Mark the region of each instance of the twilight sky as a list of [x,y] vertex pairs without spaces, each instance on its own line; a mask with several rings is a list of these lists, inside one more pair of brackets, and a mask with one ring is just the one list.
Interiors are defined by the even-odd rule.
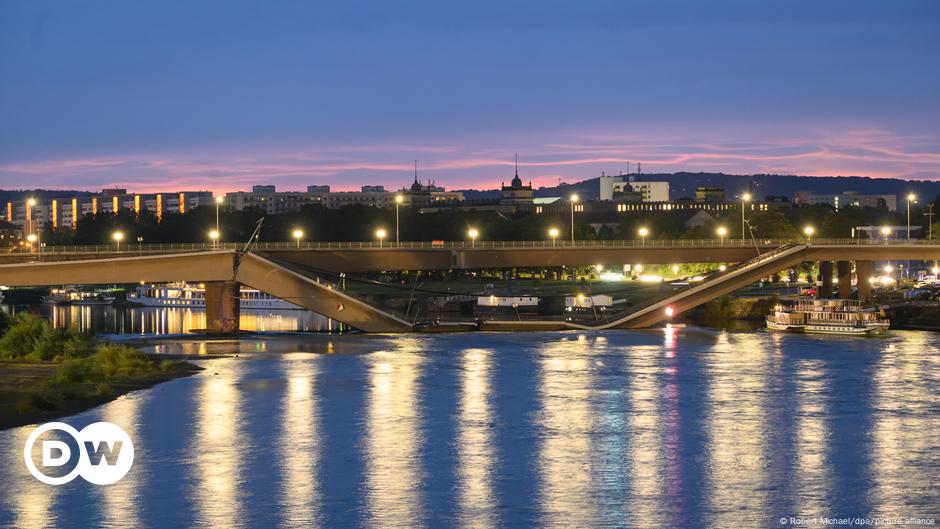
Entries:
[[620,0],[374,1],[4,0],[0,4],[0,188],[98,188],[116,185],[138,191],[190,189],[235,190],[272,182],[287,190],[323,182],[345,190],[372,183],[395,187],[410,183],[413,159],[418,158],[420,175],[448,188],[492,187],[511,178],[513,152],[519,152],[521,177],[541,186],[623,171],[641,160],[645,172],[676,170],[940,178],[940,2],[871,0],[760,2],[752,0]]

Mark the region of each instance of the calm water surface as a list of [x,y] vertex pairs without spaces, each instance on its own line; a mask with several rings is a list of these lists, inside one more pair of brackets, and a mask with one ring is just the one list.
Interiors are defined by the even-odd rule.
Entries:
[[135,441],[136,457],[131,473],[114,486],[98,487],[78,480],[60,487],[43,486],[26,472],[21,452],[29,427],[0,432],[0,527],[505,527],[778,527],[781,516],[940,516],[940,336],[918,332],[897,332],[882,340],[688,330],[669,332],[278,337],[236,342],[160,344],[158,352],[241,352],[237,357],[200,360],[205,372],[132,394],[65,420],[78,428],[100,419],[121,424]]
[[[102,334],[170,335],[190,333],[193,329],[206,329],[206,310],[195,308],[95,306],[36,304],[24,306],[0,305],[0,309],[12,315],[23,311],[41,315],[50,321],[54,326],[64,328],[75,328],[81,331]],[[316,313],[300,310],[242,310],[240,317],[240,327],[243,331],[258,332],[328,332],[337,330],[336,322]]]

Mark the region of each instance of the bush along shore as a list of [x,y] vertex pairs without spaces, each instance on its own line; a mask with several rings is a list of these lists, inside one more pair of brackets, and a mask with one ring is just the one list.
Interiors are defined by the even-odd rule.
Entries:
[[200,368],[187,362],[164,360],[160,361],[137,350],[123,345],[98,342],[93,336],[70,329],[56,329],[46,321],[30,314],[22,314],[8,322],[0,312],[0,429],[42,422],[82,411],[104,403],[130,391],[149,387],[158,383],[197,372]]

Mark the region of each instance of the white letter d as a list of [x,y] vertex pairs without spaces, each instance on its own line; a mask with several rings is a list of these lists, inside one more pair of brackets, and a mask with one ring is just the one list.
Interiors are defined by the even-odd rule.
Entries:
[[[42,464],[47,467],[56,466],[60,466],[66,464],[70,458],[70,449],[68,445],[62,441],[52,440],[47,440],[42,442]],[[58,452],[54,457],[53,453],[54,450]]]

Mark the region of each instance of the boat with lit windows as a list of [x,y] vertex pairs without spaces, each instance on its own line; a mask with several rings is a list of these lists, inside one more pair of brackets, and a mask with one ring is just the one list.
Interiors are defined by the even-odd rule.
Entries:
[[49,295],[43,298],[43,302],[58,305],[102,306],[112,305],[116,298],[110,290],[84,290],[68,287],[57,289],[52,289]]
[[799,299],[790,304],[779,304],[774,307],[772,313],[766,317],[767,328],[774,331],[853,335],[884,335],[890,326],[890,321],[877,309],[863,307],[858,301],[837,299]]
[[[128,294],[127,301],[145,306],[160,307],[205,308],[205,289],[203,285],[196,285],[185,283],[139,285],[135,292]],[[302,308],[260,290],[240,288],[240,310],[302,310]]]

